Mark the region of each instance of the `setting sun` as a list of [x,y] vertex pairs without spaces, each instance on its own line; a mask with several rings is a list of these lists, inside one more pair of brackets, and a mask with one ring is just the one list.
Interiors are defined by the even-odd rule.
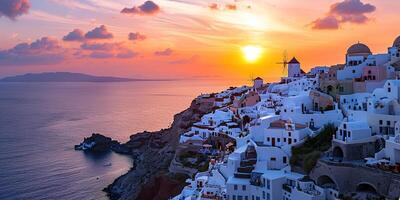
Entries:
[[242,48],[243,55],[246,60],[246,61],[250,62],[254,62],[260,58],[262,52],[262,48],[258,46],[250,45],[248,45]]

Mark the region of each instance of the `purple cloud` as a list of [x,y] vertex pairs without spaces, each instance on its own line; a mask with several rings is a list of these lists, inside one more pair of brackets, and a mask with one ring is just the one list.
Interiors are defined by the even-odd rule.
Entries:
[[73,31],[69,33],[65,36],[63,38],[64,41],[81,41],[85,40],[85,37],[83,31],[79,29],[74,29]]
[[138,32],[134,33],[129,33],[128,38],[129,40],[136,41],[141,41],[146,39],[147,37],[144,35]]
[[121,52],[116,55],[117,58],[121,58],[123,59],[136,57],[138,54],[139,53],[130,50],[126,50],[122,52]]
[[160,51],[158,51],[154,52],[154,55],[159,56],[168,56],[172,55],[173,51],[172,49],[168,48],[167,49]]
[[110,58],[114,57],[114,54],[109,52],[101,52],[95,51],[91,53],[90,53],[89,57],[97,59],[103,59]]
[[325,16],[327,17],[317,19],[313,22],[312,23],[312,29],[338,29],[339,27],[339,21],[335,18],[337,17],[331,16]]
[[10,49],[0,51],[0,66],[9,66],[32,65],[44,65],[55,64],[59,63],[63,61],[65,57],[65,51],[62,47],[57,40],[48,37],[44,37],[31,43],[21,43]]
[[339,15],[362,15],[368,13],[374,12],[376,9],[376,7],[372,5],[367,3],[365,4],[363,3],[359,0],[345,0],[345,1],[333,4],[330,9],[331,14],[332,13],[335,13]]
[[342,23],[346,23],[363,24],[369,21],[369,18],[365,15],[373,12],[377,9],[375,6],[370,4],[361,2],[361,0],[344,0],[344,1],[332,4],[328,13],[325,17],[317,19],[311,23],[313,29],[338,29]]
[[197,61],[198,56],[196,55],[193,56],[189,58],[183,59],[182,59],[171,61],[168,63],[176,65],[187,64],[194,62],[196,59]]
[[114,43],[84,43],[81,45],[81,49],[85,50],[98,51],[111,51],[118,45]]
[[126,58],[132,58],[138,55],[139,54],[123,46],[122,43],[90,43],[86,42],[82,44],[81,44],[80,48],[81,47],[79,55],[82,57],[88,57],[96,59],[117,58],[125,59]]
[[16,18],[17,17],[22,15],[28,13],[28,12],[30,8],[30,4],[29,0],[1,0],[0,5],[0,17],[3,16],[7,17],[10,19],[15,20]]
[[157,13],[160,11],[160,7],[152,1],[147,1],[142,4],[143,5],[137,6],[135,6],[131,8],[124,8],[121,12],[121,13],[126,14],[145,15],[152,15]]
[[99,27],[97,27],[90,31],[85,34],[85,38],[88,39],[109,39],[113,38],[113,34],[108,31],[106,27],[107,26],[102,25]]

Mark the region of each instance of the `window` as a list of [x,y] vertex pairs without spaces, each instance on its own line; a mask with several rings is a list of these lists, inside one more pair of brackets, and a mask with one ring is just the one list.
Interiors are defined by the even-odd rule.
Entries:
[[236,200],[236,195],[233,195],[232,198],[234,200]]
[[267,200],[270,200],[270,193],[267,193]]
[[267,137],[267,141],[269,142],[270,141],[270,137]]
[[238,200],[243,200],[243,196],[239,195],[238,196]]
[[388,88],[388,92],[390,93],[391,92],[391,88],[389,86]]
[[390,126],[390,121],[387,121],[387,126]]
[[267,198],[266,197],[265,191],[262,192],[263,199]]
[[284,138],[284,142],[286,142],[286,138]]
[[245,191],[246,191],[246,185],[242,185],[242,190]]
[[245,200],[248,200],[248,196],[245,196]]
[[267,179],[267,189],[270,189],[270,181],[271,180]]
[[298,142],[297,141],[297,139],[294,139],[294,143]]
[[238,188],[238,186],[236,185],[234,185],[234,190],[237,190]]
[[346,129],[347,128],[347,124],[343,124],[343,128]]
[[291,132],[288,132],[288,136],[291,137]]
[[287,161],[287,157],[285,155],[283,158],[283,163],[285,163],[286,165]]
[[280,138],[277,138],[277,142],[280,142]]
[[379,124],[382,125],[383,124],[383,120],[379,120]]
[[276,161],[276,158],[275,157],[271,157],[270,160],[272,161]]

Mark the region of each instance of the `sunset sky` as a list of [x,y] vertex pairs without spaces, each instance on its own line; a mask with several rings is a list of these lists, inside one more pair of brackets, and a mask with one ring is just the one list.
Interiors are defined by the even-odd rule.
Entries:
[[[247,79],[251,76],[260,76],[268,80],[274,80],[283,75],[281,66],[276,63],[281,61],[285,49],[289,57],[296,56],[306,72],[315,65],[328,65],[343,63],[346,50],[350,45],[359,41],[368,45],[374,53],[386,52],[400,32],[400,1],[394,0],[217,0],[155,0],[149,1],[133,0],[0,0],[0,77],[30,72],[57,71],[79,72],[100,75],[143,78],[204,78]],[[257,47],[260,51],[259,57],[251,62],[242,54],[245,46]]]

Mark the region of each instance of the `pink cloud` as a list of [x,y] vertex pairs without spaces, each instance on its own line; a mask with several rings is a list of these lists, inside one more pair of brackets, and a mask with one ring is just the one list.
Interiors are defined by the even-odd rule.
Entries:
[[312,28],[315,29],[338,29],[339,27],[339,21],[335,18],[337,17],[331,16],[325,16],[327,17],[317,19],[313,22],[312,23]]

